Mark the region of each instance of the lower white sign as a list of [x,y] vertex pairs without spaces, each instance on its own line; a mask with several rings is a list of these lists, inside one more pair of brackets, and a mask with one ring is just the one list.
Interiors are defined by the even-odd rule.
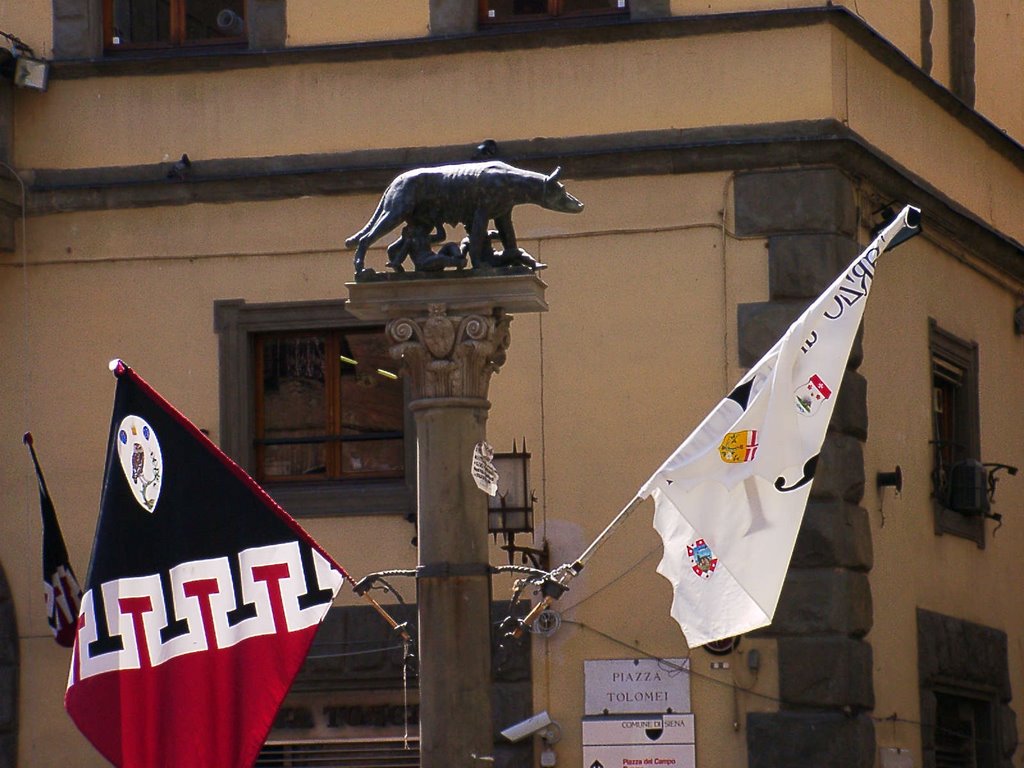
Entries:
[[696,768],[695,744],[655,744],[645,745],[583,746],[583,768],[649,768],[656,766],[667,768]]
[[599,717],[585,718],[582,722],[582,742],[584,746],[651,744],[695,744],[694,714],[688,713],[679,715],[657,715],[646,717]]

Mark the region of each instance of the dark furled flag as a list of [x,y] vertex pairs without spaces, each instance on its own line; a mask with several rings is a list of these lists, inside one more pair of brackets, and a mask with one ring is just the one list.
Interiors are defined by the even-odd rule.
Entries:
[[239,768],[253,764],[282,700],[305,657],[319,623],[347,575],[248,475],[126,365],[116,360],[117,383],[97,529],[80,614],[64,706],[78,727],[106,758],[121,768]]
[[57,643],[65,647],[73,647],[75,628],[82,594],[81,589],[71,567],[66,547],[51,498],[35,452],[31,433],[25,433],[23,440],[29,449],[38,481],[42,522],[42,561],[44,592],[48,616],[48,621]]

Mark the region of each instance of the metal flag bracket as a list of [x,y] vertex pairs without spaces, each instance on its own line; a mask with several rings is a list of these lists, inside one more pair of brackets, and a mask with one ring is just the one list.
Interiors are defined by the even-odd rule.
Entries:
[[646,497],[636,496],[616,516],[575,561],[561,565],[537,579],[532,579],[529,583],[537,584],[542,599],[534,605],[527,615],[520,620],[511,614],[502,624],[506,639],[515,641],[520,639],[526,632],[531,630],[534,625],[543,614],[550,609],[551,605],[569,590],[569,584],[585,567],[587,563],[596,551],[635,510]]

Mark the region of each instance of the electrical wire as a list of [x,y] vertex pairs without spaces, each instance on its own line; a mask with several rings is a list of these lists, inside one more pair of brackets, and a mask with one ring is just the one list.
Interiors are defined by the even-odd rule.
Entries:
[[30,56],[35,56],[33,49],[27,44],[15,35],[0,30],[0,36],[8,40],[14,47],[18,51],[22,51],[26,53]]
[[337,653],[322,653],[310,654],[305,658],[312,659],[326,659],[343,658],[373,654],[384,653],[394,650],[404,649],[407,644],[404,640],[402,644],[383,646],[361,650]]
[[[667,668],[681,670],[698,679],[780,706],[786,703],[783,699],[754,691],[748,688],[694,670],[692,663],[689,669],[685,669],[665,658],[649,652],[632,643],[623,640],[583,622],[563,619],[563,623],[570,624],[597,635],[613,643],[657,662]],[[962,736],[958,731],[940,727],[936,724],[931,724],[900,717],[895,712],[888,716],[866,715],[876,724],[895,723],[924,728],[934,728],[936,732],[946,733],[952,736]],[[994,740],[974,737],[974,742],[978,744],[999,746]],[[688,652],[683,658],[688,659],[692,658]]]
[[561,612],[566,612],[576,608],[615,584],[641,565],[654,554],[663,548],[663,544],[659,543],[618,575],[610,581],[581,598],[576,602],[562,608]]

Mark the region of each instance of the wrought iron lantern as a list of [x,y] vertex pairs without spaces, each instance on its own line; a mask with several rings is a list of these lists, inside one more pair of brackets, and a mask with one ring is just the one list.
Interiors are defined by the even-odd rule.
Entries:
[[529,484],[529,467],[530,455],[527,451],[524,438],[522,451],[518,450],[514,441],[512,453],[494,453],[492,461],[498,475],[498,491],[488,502],[488,531],[496,537],[503,536],[505,543],[502,549],[508,552],[510,565],[516,552],[523,555],[524,565],[528,558],[535,567],[541,567],[547,557],[547,546],[540,550],[515,545],[515,534],[527,533],[532,534],[534,529],[533,518],[535,496]]

